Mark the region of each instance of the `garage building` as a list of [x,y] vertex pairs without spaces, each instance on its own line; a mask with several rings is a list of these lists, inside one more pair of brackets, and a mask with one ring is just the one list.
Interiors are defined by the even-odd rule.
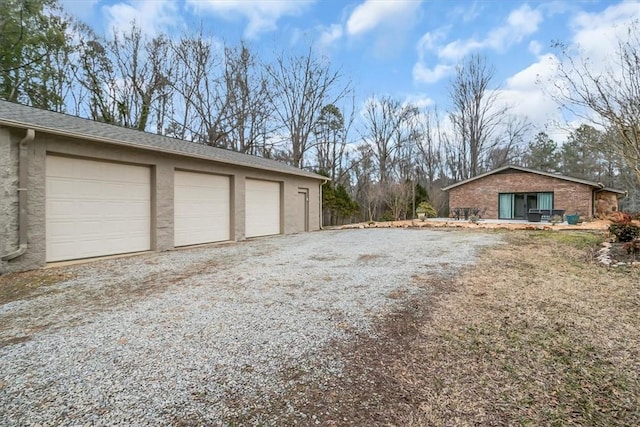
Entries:
[[144,251],[163,251],[185,246],[315,230],[321,229],[321,185],[327,178],[276,161],[21,105],[0,100],[0,273],[32,269],[54,262]]

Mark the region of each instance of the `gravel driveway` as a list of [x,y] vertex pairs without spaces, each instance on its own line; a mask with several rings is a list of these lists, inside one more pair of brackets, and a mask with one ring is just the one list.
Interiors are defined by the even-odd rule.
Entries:
[[[330,343],[369,332],[370,324],[413,293],[428,292],[415,278],[450,274],[472,261],[479,247],[499,243],[500,237],[494,234],[403,229],[367,229],[318,232],[100,261],[87,264],[44,270],[42,274],[55,274],[62,279],[25,297],[0,306],[0,424],[4,426],[21,425],[91,425],[224,424],[303,383],[341,374],[341,361],[331,355]],[[260,424],[277,424],[277,414],[264,414]]]

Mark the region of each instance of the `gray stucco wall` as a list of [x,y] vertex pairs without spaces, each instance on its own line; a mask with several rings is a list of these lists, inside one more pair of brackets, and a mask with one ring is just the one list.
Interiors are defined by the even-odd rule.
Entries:
[[[275,181],[282,183],[282,207],[281,232],[287,234],[301,231],[299,216],[301,212],[298,195],[299,188],[309,189],[309,231],[318,230],[320,226],[320,181],[310,178],[230,165],[222,163],[119,146],[37,133],[35,139],[29,146],[28,219],[28,236],[29,250],[22,256],[1,266],[0,272],[27,270],[46,265],[46,217],[45,206],[46,172],[45,167],[47,155],[56,155],[121,162],[151,167],[152,175],[151,202],[151,249],[159,251],[174,249],[174,232],[173,228],[174,214],[174,170],[182,170],[225,175],[231,177],[231,240],[245,240],[245,179],[251,178]],[[3,177],[1,191],[4,196],[0,206],[0,248],[5,253],[17,243],[17,142],[24,131],[19,129],[11,130],[12,145],[6,142],[8,134],[6,129],[0,133],[0,161]],[[5,180],[5,174],[16,178]]]
[[[11,141],[11,134],[9,129],[0,127],[0,256],[16,250],[18,245],[18,194],[17,190],[18,186],[18,146],[17,141]],[[7,269],[8,263],[0,260],[0,273]]]

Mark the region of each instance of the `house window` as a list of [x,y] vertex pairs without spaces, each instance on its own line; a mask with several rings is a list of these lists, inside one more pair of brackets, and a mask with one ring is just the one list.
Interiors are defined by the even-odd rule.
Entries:
[[503,193],[499,194],[499,219],[525,219],[529,209],[553,209],[553,204],[554,198],[552,192],[537,192],[533,193]]

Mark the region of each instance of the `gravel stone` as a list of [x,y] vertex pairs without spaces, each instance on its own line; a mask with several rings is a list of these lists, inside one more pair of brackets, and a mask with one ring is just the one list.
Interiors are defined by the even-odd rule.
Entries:
[[[219,425],[251,411],[299,384],[341,374],[342,362],[332,356],[328,345],[335,340],[347,340],[357,334],[370,334],[371,323],[403,302],[398,296],[428,291],[414,277],[448,276],[473,261],[479,248],[501,242],[499,234],[403,229],[360,229],[316,232],[112,259],[59,268],[71,277],[48,287],[37,295],[0,306],[0,375],[0,424],[4,426],[39,425],[150,425],[184,423]],[[265,414],[259,418],[266,424],[274,424],[278,414]]]

